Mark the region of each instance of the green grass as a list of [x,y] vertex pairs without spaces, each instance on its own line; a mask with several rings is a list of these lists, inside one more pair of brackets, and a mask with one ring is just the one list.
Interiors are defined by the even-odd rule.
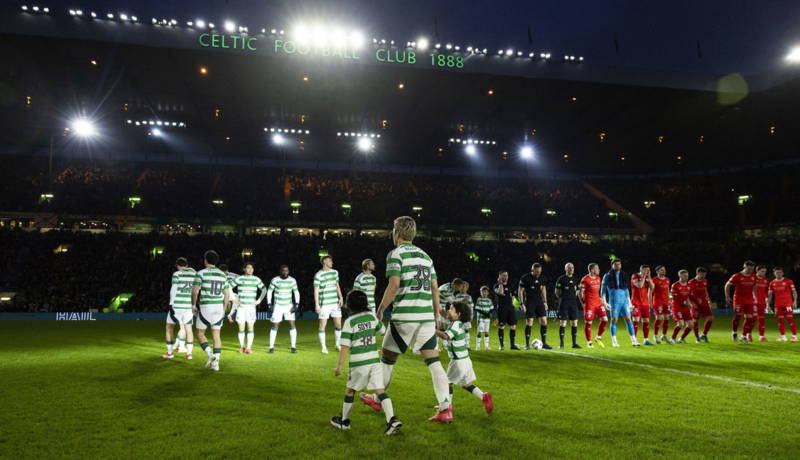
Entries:
[[[538,458],[795,458],[800,394],[542,351],[472,352],[479,387],[494,394],[496,411],[488,417],[477,399],[458,388],[455,395],[455,424],[442,426],[425,422],[435,402],[429,374],[420,357],[409,353],[399,359],[389,391],[397,414],[405,425],[399,437],[383,437],[384,418],[356,402],[350,432],[338,432],[327,421],[340,411],[346,377],[333,377],[337,354],[320,355],[313,321],[300,322],[299,355],[288,354],[288,328],[281,329],[277,354],[266,355],[267,322],[258,322],[254,355],[238,355],[234,328],[226,324],[220,373],[204,370],[204,353],[197,347],[195,360],[163,360],[163,323],[146,321],[42,322],[0,322],[0,385],[3,404],[0,413],[0,457],[9,458],[231,458],[292,456],[310,458],[469,458],[491,456]],[[584,354],[791,388],[800,388],[800,344],[774,342],[774,324],[770,324],[771,343],[742,345],[729,342],[727,318],[719,318],[709,344],[663,345],[634,350],[622,331],[621,349],[578,350]],[[557,342],[557,327],[551,325],[550,334]],[[492,329],[492,346],[497,346],[496,331]]]

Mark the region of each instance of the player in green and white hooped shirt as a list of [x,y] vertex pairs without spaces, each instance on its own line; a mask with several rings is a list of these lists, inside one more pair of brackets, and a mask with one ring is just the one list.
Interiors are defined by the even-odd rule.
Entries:
[[[387,256],[386,273],[388,283],[377,312],[378,318],[382,318],[385,311],[393,305],[389,334],[385,334],[382,347],[383,387],[387,389],[391,380],[393,367],[398,357],[408,349],[420,352],[432,376],[434,391],[442,411],[430,421],[447,422],[452,421],[447,377],[441,364],[436,343],[436,331],[438,324],[439,297],[437,275],[431,258],[420,248],[412,244],[416,231],[416,224],[413,218],[405,216],[395,219],[392,237],[395,247]],[[360,397],[363,402],[377,410],[381,410],[378,398],[361,392]]]
[[[238,296],[235,292],[231,291],[229,299],[225,306],[225,311],[229,313],[227,316],[229,323],[235,323],[234,317],[236,314],[239,304]],[[224,274],[232,290],[236,277],[240,275],[230,272],[227,264],[219,264],[218,267]]]
[[[449,327],[450,322],[446,317],[446,312],[449,308],[449,305],[456,300],[456,295],[461,291],[464,281],[460,278],[454,278],[451,282],[444,284],[439,287],[439,303],[440,309],[438,313],[439,317],[439,325],[438,330],[445,330]],[[442,349],[445,345],[445,341],[439,340],[439,344]]]
[[377,282],[376,278],[373,274],[375,267],[374,261],[371,259],[366,259],[362,261],[362,272],[354,279],[353,289],[364,292],[367,296],[370,310],[374,313],[376,313],[375,291]]
[[489,332],[491,321],[491,315],[495,307],[493,299],[490,296],[490,290],[488,286],[482,286],[480,289],[480,297],[476,300],[476,304],[474,308],[476,315],[477,324],[476,343],[475,341],[476,350],[480,350],[481,337],[483,336],[485,349],[490,351],[489,342]]
[[169,305],[169,310],[166,321],[166,343],[167,353],[161,357],[169,359],[174,358],[173,351],[175,346],[174,341],[174,324],[179,326],[177,338],[179,352],[186,352],[185,359],[192,359],[193,337],[192,324],[193,320],[191,295],[194,278],[197,273],[189,266],[186,257],[179,257],[176,262],[176,270],[172,276]]
[[[455,297],[456,301],[460,301],[465,303],[469,309],[471,314],[470,317],[474,316],[474,305],[472,297],[468,293],[469,288],[469,284],[467,281],[463,281],[463,283],[460,288],[458,292],[456,292]],[[470,321],[464,324],[467,347],[469,348],[470,340],[470,331],[472,326]]]
[[313,283],[315,307],[315,311],[319,316],[319,325],[318,334],[321,346],[322,353],[328,354],[326,343],[325,330],[328,318],[332,318],[334,323],[335,335],[335,344],[338,351],[340,348],[341,326],[341,307],[343,303],[342,293],[340,288],[338,271],[333,269],[333,260],[331,256],[327,255],[321,258],[322,268],[315,274]]
[[[256,314],[257,308],[266,296],[267,292],[266,288],[262,281],[259,277],[253,275],[254,271],[254,265],[249,262],[244,265],[244,274],[240,276],[235,277],[232,282],[232,288],[235,288],[239,301],[239,305],[234,316],[239,327],[238,336],[240,346],[239,353],[252,354],[252,345],[254,338],[254,324],[256,320]],[[260,295],[257,294],[260,289]]]
[[290,327],[291,353],[297,353],[296,343],[297,333],[295,326],[295,314],[299,307],[300,295],[295,278],[289,276],[290,271],[288,265],[282,265],[279,272],[279,276],[274,277],[270,282],[267,293],[267,300],[269,304],[269,309],[272,311],[271,318],[273,325],[270,332],[269,345],[269,353],[274,353],[274,344],[278,331],[279,325],[282,320],[288,320]]
[[450,396],[452,401],[453,384],[459,384],[467,391],[481,400],[487,413],[491,413],[493,409],[492,395],[481,391],[478,387],[473,384],[476,379],[468,349],[464,325],[471,321],[471,311],[469,306],[463,302],[457,301],[452,304],[447,312],[447,317],[452,321],[447,331],[437,331],[437,335],[447,341],[447,351],[450,358],[447,373]]
[[[212,249],[204,253],[204,262],[205,268],[197,272],[193,283],[192,300],[192,312],[199,318],[196,324],[198,339],[202,348],[209,355],[206,364],[206,368],[218,371],[222,346],[221,342],[220,331],[225,315],[225,307],[229,300],[231,292],[230,286],[224,273],[216,267],[220,256]],[[209,347],[205,332],[208,327],[212,330],[213,348]]]
[[384,433],[388,435],[396,434],[403,424],[394,416],[392,401],[382,386],[384,381],[378,354],[378,347],[374,335],[386,333],[383,325],[369,308],[367,296],[363,291],[354,290],[347,294],[346,307],[350,315],[345,321],[342,334],[341,348],[337,367],[334,372],[335,376],[340,376],[349,350],[350,356],[348,378],[341,416],[333,416],[330,421],[333,426],[342,430],[350,430],[350,418],[355,392],[362,389],[374,390],[378,400],[385,415],[387,424]]

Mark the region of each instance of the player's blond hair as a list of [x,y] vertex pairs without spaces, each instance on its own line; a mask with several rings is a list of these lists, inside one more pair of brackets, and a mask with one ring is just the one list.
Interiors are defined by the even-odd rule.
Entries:
[[373,260],[369,258],[363,260],[361,266],[362,266],[362,270],[366,270],[369,264],[373,262]]
[[413,218],[409,216],[402,216],[394,219],[394,230],[396,233],[398,238],[407,241],[412,241],[416,235],[416,224]]

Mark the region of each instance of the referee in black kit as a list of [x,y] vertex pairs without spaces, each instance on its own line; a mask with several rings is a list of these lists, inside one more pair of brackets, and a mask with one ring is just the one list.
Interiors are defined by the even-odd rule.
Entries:
[[577,293],[579,289],[580,280],[574,273],[574,265],[571,263],[566,263],[564,267],[565,273],[556,280],[554,293],[558,303],[558,315],[560,322],[559,334],[560,340],[560,349],[565,348],[564,340],[566,324],[569,320],[571,326],[572,348],[582,348],[576,343],[578,316],[579,310]]
[[531,266],[531,271],[520,278],[518,290],[518,297],[526,318],[526,328],[525,332],[526,340],[526,344],[525,349],[529,349],[531,331],[534,318],[538,319],[543,347],[543,349],[553,349],[547,343],[547,299],[545,279],[542,274],[542,268],[541,264],[537,262]]
[[513,306],[512,291],[508,286],[509,282],[508,272],[502,269],[498,274],[498,278],[497,282],[494,286],[494,292],[497,296],[498,334],[500,346],[500,350],[504,350],[504,329],[505,325],[509,326],[510,350],[520,350],[515,344],[515,332],[517,321],[516,312]]

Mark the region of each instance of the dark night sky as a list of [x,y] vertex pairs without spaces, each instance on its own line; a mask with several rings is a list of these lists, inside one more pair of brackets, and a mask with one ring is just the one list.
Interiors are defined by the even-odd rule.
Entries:
[[[120,0],[108,1],[86,0],[35,0],[44,6],[63,9],[77,7],[102,11],[124,11],[146,18],[153,16],[178,19],[184,21],[199,17],[220,23],[227,18],[247,26],[252,31],[264,27],[289,28],[298,21],[328,20],[361,29],[367,37],[377,36],[404,42],[422,35],[434,37],[434,16],[437,20],[440,40],[465,45],[478,44],[494,50],[510,47],[527,51],[552,51],[554,57],[566,54],[584,55],[591,64],[698,72],[755,74],[774,70],[784,65],[783,58],[791,47],[800,42],[800,1],[762,0],[547,0],[531,1],[509,0],[486,1],[420,0],[399,1],[373,0],[306,1],[206,0]],[[528,26],[533,34],[533,46],[528,45]],[[702,57],[698,57],[696,40],[700,40]],[[619,41],[620,52],[615,51],[614,39]]]

